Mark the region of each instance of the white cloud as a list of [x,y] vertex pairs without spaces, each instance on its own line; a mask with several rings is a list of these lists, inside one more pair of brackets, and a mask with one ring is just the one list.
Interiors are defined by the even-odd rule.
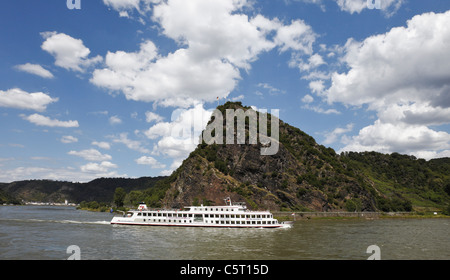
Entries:
[[159,163],[155,158],[148,156],[143,156],[137,159],[136,158],[136,163],[142,165],[148,165],[152,167],[153,168],[165,168],[166,166],[166,165]]
[[320,55],[316,53],[316,54],[311,55],[308,60],[308,63],[301,63],[297,66],[301,69],[300,70],[306,71],[310,71],[312,69],[314,69],[322,65],[326,64],[321,55]]
[[325,139],[323,142],[323,144],[327,145],[333,143],[337,141],[340,136],[342,137],[342,135],[349,132],[353,130],[354,124],[352,123],[347,125],[345,126],[347,127],[343,128],[339,127],[335,129],[331,132],[327,133],[325,133]]
[[384,34],[372,36],[361,42],[349,41],[346,46],[346,53],[343,59],[350,69],[347,73],[333,73],[332,78],[332,85],[328,91],[328,101],[333,102],[341,102],[352,105],[359,106],[368,103],[372,109],[382,108],[388,105],[401,100],[417,102],[429,102],[436,107],[450,107],[450,99],[448,93],[450,86],[450,52],[446,51],[450,48],[450,11],[440,14],[429,13],[416,16],[408,21],[407,27],[397,27]]
[[112,147],[111,146],[108,142],[101,142],[93,141],[91,144],[99,147],[100,148],[108,150]]
[[274,96],[287,93],[285,91],[277,88],[267,83],[259,83],[257,86],[266,90],[268,90],[269,94]]
[[199,142],[199,137],[211,117],[212,111],[204,109],[202,104],[199,104],[194,107],[187,110],[183,109],[177,109],[172,113],[171,122],[160,122],[154,125],[143,133],[150,139],[160,139],[154,147],[153,154],[167,156],[171,158],[176,162],[180,162],[184,159],[195,149]]
[[277,31],[277,35],[275,37],[275,42],[281,47],[279,51],[286,51],[290,49],[297,51],[307,54],[312,54],[312,47],[317,35],[313,31],[311,27],[301,20],[295,20],[289,25],[280,26]]
[[15,88],[5,91],[0,90],[0,107],[14,108],[21,109],[40,111],[40,112],[45,111],[48,105],[54,102],[58,102],[58,98],[52,98],[48,95],[44,93],[40,92],[33,93],[29,93],[17,88]]
[[337,110],[332,108],[328,109],[325,109],[318,105],[314,106],[309,104],[306,104],[301,107],[304,109],[310,110],[320,114],[330,115],[331,114],[337,114],[337,115],[341,114],[341,112]]
[[149,122],[153,122],[153,121],[157,123],[162,121],[164,118],[161,116],[153,112],[148,111],[148,112],[145,113],[146,117],[146,122],[151,123]]
[[112,125],[121,124],[122,122],[122,120],[117,116],[111,116],[109,119],[110,124]]
[[302,102],[305,103],[311,103],[315,100],[314,99],[311,95],[306,94],[308,95],[306,95],[302,98]]
[[78,139],[75,137],[68,135],[69,136],[64,136],[61,138],[61,142],[67,144],[71,143],[75,143],[78,142]]
[[40,34],[45,40],[42,45],[41,48],[51,54],[55,59],[55,65],[68,70],[79,72],[84,72],[86,68],[102,61],[102,57],[98,56],[92,58],[88,58],[90,52],[89,48],[85,47],[82,40],[74,38],[63,33],[51,32],[44,32]]
[[316,95],[321,95],[323,92],[325,88],[324,81],[322,80],[315,80],[317,81],[312,81],[309,83],[309,87],[313,93],[318,94]]
[[116,143],[121,143],[127,146],[129,149],[143,153],[151,153],[151,151],[143,146],[141,142],[136,140],[132,140],[128,138],[128,134],[126,133],[122,133],[118,136],[120,137],[113,137],[113,142]]
[[352,14],[356,12],[356,13],[360,13],[363,9],[368,8],[367,3],[368,0],[336,0],[337,5],[342,9],[340,10],[346,11]]
[[28,121],[36,125],[40,126],[57,127],[68,128],[79,127],[78,121],[72,121],[74,120],[66,121],[62,121],[54,119],[38,114],[33,114],[29,116],[26,116],[22,114],[21,116],[23,119]]
[[150,6],[151,3],[157,3],[161,1],[162,0],[103,0],[103,3],[107,6],[117,11],[121,17],[125,17],[129,18],[129,12],[136,10],[142,15],[149,11],[151,7]]
[[37,75],[44,78],[54,78],[54,76],[51,72],[44,68],[40,65],[36,64],[27,63],[25,64],[15,66],[15,68],[21,71],[36,75]]
[[260,15],[250,18],[242,12],[242,8],[250,5],[248,1],[242,0],[197,0],[193,1],[174,0],[170,1],[161,1],[153,5],[153,14],[152,19],[160,25],[162,34],[176,41],[181,48],[162,57],[152,41],[144,41],[137,52],[108,52],[105,62],[106,68],[94,70],[91,82],[96,85],[112,91],[121,91],[129,100],[155,102],[164,106],[189,107],[201,101],[212,102],[218,97],[225,99],[241,79],[240,70],[250,71],[251,64],[262,53],[279,46],[281,52],[290,50],[311,55],[315,35],[310,26],[299,20],[293,21],[290,25],[285,25],[277,19],[271,20]]
[[350,143],[345,147],[340,150],[345,151],[376,151],[384,153],[390,153],[395,152],[407,154],[412,154],[417,156],[436,155],[441,151],[450,150],[450,134],[441,131],[439,132],[422,125],[412,125],[387,123],[377,120],[374,124],[366,127],[360,130],[358,135],[352,137]]
[[99,173],[106,173],[112,168],[117,168],[118,166],[108,161],[103,161],[100,163],[87,163],[87,164],[80,167],[80,168],[82,172]]
[[115,10],[119,11],[124,10],[134,9],[139,10],[139,6],[140,0],[103,0],[103,3],[108,6],[109,6]]
[[[372,1],[374,5],[377,1],[380,5],[380,9],[384,12],[386,16],[391,16],[396,13],[401,6],[405,3],[405,0],[333,0],[339,7],[341,11],[349,12],[350,14],[357,13],[361,13],[365,9],[369,9],[368,1]],[[311,3],[319,5],[324,13],[326,9],[324,4],[325,0],[297,0],[306,3]],[[375,4],[374,8],[377,6]]]
[[53,168],[33,166],[31,167],[19,167],[11,169],[4,169],[0,170],[0,182],[10,182],[24,180],[28,180],[45,179],[61,181],[84,182],[88,182],[95,179],[102,177],[129,177],[125,174],[119,174],[115,171],[111,172],[106,172],[98,173],[93,171],[91,172],[85,172],[75,169],[71,167],[65,167]]
[[111,156],[107,154],[103,154],[97,150],[95,149],[87,149],[89,150],[75,151],[71,151],[67,154],[84,158],[85,160],[92,161],[108,161],[112,159],[112,157]]
[[378,118],[375,123],[360,130],[358,135],[348,139],[347,146],[342,150],[373,150],[381,152],[399,152],[417,155],[438,155],[450,149],[449,134],[430,127],[450,123],[450,53],[446,50],[450,49],[450,10],[441,14],[429,13],[418,15],[409,20],[406,27],[396,27],[383,34],[371,36],[360,42],[349,40],[345,46],[345,53],[342,58],[349,70],[343,73],[333,73],[331,77],[331,87],[323,92],[329,103],[337,102],[356,107],[366,105],[369,110],[376,111]]

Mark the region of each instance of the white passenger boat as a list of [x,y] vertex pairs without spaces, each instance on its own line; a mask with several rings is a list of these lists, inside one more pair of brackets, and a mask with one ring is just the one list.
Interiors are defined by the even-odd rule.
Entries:
[[255,228],[287,228],[293,225],[289,222],[280,222],[268,211],[248,211],[244,203],[232,203],[230,198],[225,198],[225,206],[189,206],[182,210],[148,209],[144,202],[139,205],[138,209],[129,211],[122,216],[116,216],[111,220],[111,224],[128,225],[153,226],[173,226],[196,227],[212,227]]

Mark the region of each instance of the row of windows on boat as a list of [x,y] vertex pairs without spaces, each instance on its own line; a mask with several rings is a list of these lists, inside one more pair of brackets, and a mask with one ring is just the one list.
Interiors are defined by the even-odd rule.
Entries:
[[[204,214],[204,218],[257,218],[261,219],[267,218],[272,218],[272,215],[266,214]],[[199,214],[192,214],[170,213],[152,213],[140,212],[136,214],[138,215],[136,216],[141,216],[160,217],[182,217],[186,218],[191,217],[199,217],[203,215]]]
[[[243,221],[225,220],[205,220],[205,223],[217,224],[240,225],[263,225],[274,224],[278,224],[277,220],[248,221],[250,220]],[[162,219],[164,220],[158,219],[145,219],[142,221],[146,222],[150,222],[177,223],[193,223],[193,221],[192,220],[188,220]]]

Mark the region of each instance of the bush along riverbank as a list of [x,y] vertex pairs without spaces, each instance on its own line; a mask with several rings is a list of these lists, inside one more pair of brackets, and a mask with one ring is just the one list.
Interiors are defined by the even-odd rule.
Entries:
[[382,219],[405,218],[450,218],[450,209],[445,209],[447,210],[441,212],[431,211],[423,211],[401,212],[273,212],[274,217],[281,221],[305,220],[314,219]]

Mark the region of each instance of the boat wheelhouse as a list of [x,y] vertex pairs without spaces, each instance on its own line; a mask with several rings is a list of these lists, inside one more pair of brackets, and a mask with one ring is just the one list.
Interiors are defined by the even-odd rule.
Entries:
[[198,227],[223,227],[246,228],[283,228],[290,227],[292,224],[287,222],[281,223],[268,211],[248,211],[244,203],[232,203],[230,198],[225,198],[225,206],[186,206],[184,210],[150,209],[142,202],[137,209],[128,211],[124,216],[114,216],[110,224],[129,225],[152,226],[175,226]]

